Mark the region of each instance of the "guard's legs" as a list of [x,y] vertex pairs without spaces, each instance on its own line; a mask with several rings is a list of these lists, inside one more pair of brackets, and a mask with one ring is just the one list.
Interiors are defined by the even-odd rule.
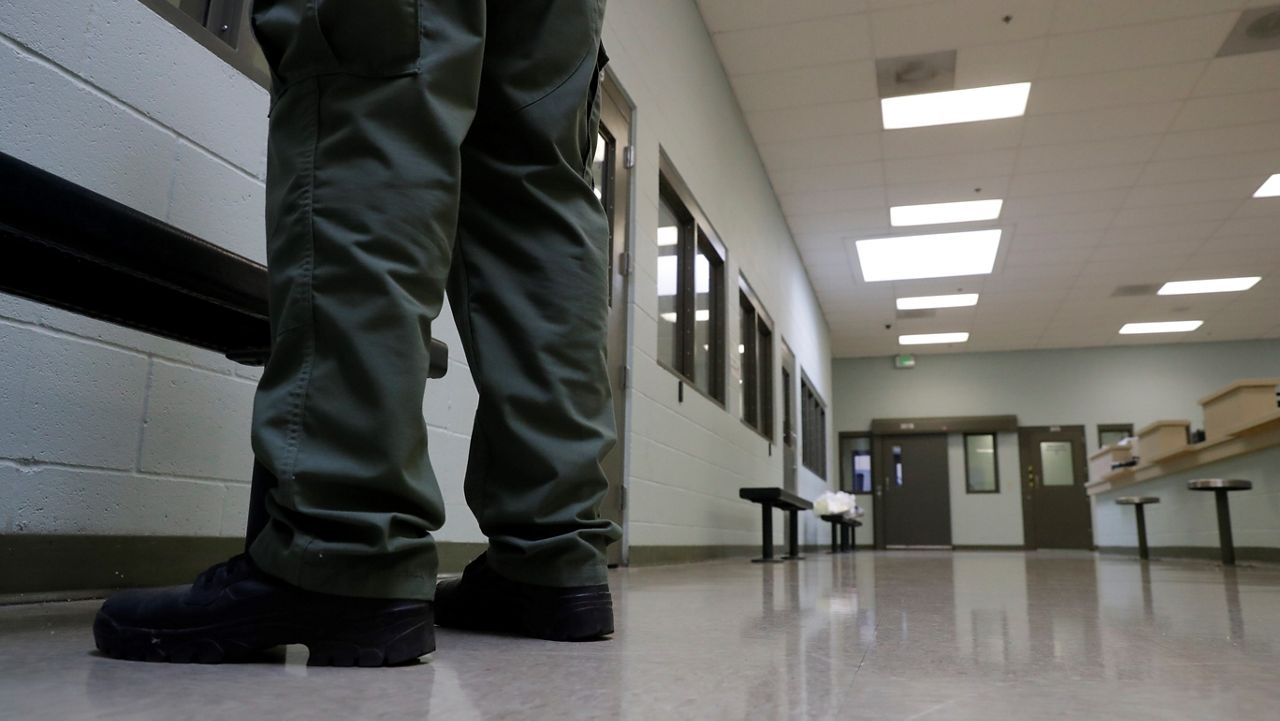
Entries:
[[261,569],[303,589],[353,596],[431,599],[437,560],[431,535],[444,521],[443,506],[427,454],[427,436],[422,407],[431,323],[440,311],[456,232],[462,144],[474,117],[483,59],[486,6],[478,0],[256,0],[253,23],[277,79],[268,153],[267,208],[273,350],[255,400],[252,437],[256,459],[279,484],[265,495],[266,525],[253,541],[250,554]]
[[596,513],[607,486],[600,462],[616,438],[605,358],[608,226],[588,171],[596,140],[603,0],[490,0],[486,55],[477,117],[463,147],[463,183],[459,236],[449,288],[450,299],[480,396],[465,487],[467,500],[489,540],[488,565],[509,580],[544,586],[576,586],[605,583],[605,546],[620,536],[616,525]]

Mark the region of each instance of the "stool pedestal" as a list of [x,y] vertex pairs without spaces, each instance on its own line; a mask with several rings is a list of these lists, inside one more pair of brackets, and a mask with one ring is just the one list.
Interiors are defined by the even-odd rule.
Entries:
[[1137,529],[1139,548],[1139,556],[1141,560],[1149,560],[1149,550],[1147,541],[1144,506],[1161,502],[1158,497],[1148,496],[1141,496],[1137,497],[1123,497],[1116,500],[1117,505],[1130,505],[1134,506],[1137,523]]
[[1215,499],[1219,531],[1222,562],[1224,566],[1235,566],[1235,554],[1230,517],[1228,493],[1234,491],[1251,490],[1252,482],[1247,480],[1233,479],[1200,479],[1188,482],[1188,489],[1195,491],[1212,491],[1215,495]]

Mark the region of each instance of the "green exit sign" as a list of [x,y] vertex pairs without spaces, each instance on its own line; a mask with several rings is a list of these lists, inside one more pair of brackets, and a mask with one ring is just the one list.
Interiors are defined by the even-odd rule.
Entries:
[[915,367],[916,361],[914,355],[906,354],[901,354],[894,357],[894,366],[899,369],[911,369]]

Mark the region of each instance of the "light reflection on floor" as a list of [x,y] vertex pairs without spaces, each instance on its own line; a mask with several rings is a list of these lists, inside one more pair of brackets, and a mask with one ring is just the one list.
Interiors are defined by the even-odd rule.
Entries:
[[855,555],[812,554],[806,561],[762,566],[740,561],[618,571],[612,578],[618,604],[618,634],[610,641],[577,646],[440,631],[437,654],[419,666],[388,670],[308,669],[303,649],[280,651],[252,665],[213,667],[153,665],[114,661],[92,654],[89,625],[96,603],[76,603],[0,608],[0,718],[7,719],[471,719],[983,719],[1273,719],[1280,715],[1280,569],[1266,567],[1231,570],[1204,563],[1096,559],[1092,554],[1034,553],[859,552]]

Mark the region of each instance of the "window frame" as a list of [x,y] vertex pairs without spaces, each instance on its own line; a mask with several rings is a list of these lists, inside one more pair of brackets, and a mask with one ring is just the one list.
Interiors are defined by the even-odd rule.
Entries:
[[[998,434],[994,432],[974,432],[962,434],[963,438],[965,465],[965,482],[966,494],[984,495],[997,494],[1001,493],[1001,486],[999,466],[999,445]],[[974,489],[973,480],[970,473],[970,455],[968,439],[972,437],[983,437],[988,436],[992,438],[993,472],[994,487],[990,489]]]
[[[722,408],[727,409],[726,366],[726,289],[727,255],[724,245],[663,153],[659,176],[659,198],[670,207],[680,224],[680,232],[677,247],[675,358],[657,357],[658,365],[675,375],[686,385]],[[703,388],[697,381],[696,324],[688,321],[697,314],[696,267],[698,255],[706,256],[710,265],[710,328],[708,388]]]
[[216,30],[167,0],[138,0],[145,6],[192,38],[215,55],[251,80],[269,91],[272,83],[269,71],[253,32],[251,24],[252,0],[209,0],[209,4],[226,27],[225,32]]
[[775,441],[776,417],[775,388],[773,378],[775,364],[773,356],[775,350],[773,321],[745,277],[739,276],[739,321],[742,377],[741,382],[742,411],[739,417],[742,422],[771,443]]
[[1099,450],[1106,446],[1102,442],[1102,435],[1107,432],[1121,432],[1126,434],[1126,437],[1132,437],[1134,433],[1134,424],[1130,423],[1113,423],[1109,424],[1098,424],[1097,429],[1097,438]]
[[[829,473],[827,458],[827,421],[826,416],[827,406],[805,373],[801,370],[801,452],[802,466],[823,480],[827,480]],[[820,434],[810,432],[816,424],[820,429]]]

